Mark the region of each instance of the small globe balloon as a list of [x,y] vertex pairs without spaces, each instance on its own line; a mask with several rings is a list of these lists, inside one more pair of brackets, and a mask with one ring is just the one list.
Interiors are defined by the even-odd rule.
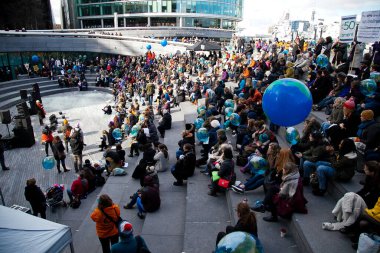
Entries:
[[164,47],[166,47],[168,43],[167,40],[166,41],[165,39],[161,41],[161,45]]
[[215,253],[256,253],[260,252],[257,248],[257,244],[255,238],[251,235],[245,232],[239,232],[233,232],[226,235],[221,239],[216,247]]
[[149,43],[146,47],[147,50],[151,50],[152,47]]
[[226,121],[225,121],[223,125],[224,127],[224,129],[226,129],[230,127],[230,121],[228,120]]
[[316,63],[318,66],[324,68],[322,67],[327,67],[329,63],[329,59],[326,55],[322,54],[321,54],[317,57],[316,62]]
[[70,70],[69,68],[67,71],[68,74],[71,74],[72,72],[71,68]]
[[289,53],[288,50],[283,50],[283,52],[282,53],[286,55]]
[[370,75],[370,79],[373,79],[376,83],[380,83],[380,72],[371,72]]
[[197,109],[197,113],[200,114],[202,110],[206,110],[206,106],[204,105],[200,105],[202,106],[198,106]]
[[285,78],[277,80],[268,86],[263,96],[263,109],[267,117],[276,125],[288,127],[296,125],[304,121],[309,114],[313,103],[311,93],[305,84],[298,80],[290,78]]
[[240,120],[241,122],[240,116],[236,113],[232,113],[230,117],[229,116],[230,123],[234,126],[239,126],[240,124]]
[[36,63],[37,62],[39,61],[39,57],[37,55],[33,55],[32,58],[32,62]]
[[290,127],[286,129],[286,139],[289,144],[294,145],[298,143],[300,139],[300,137],[299,133],[297,129],[293,127]]
[[137,125],[134,125],[131,129],[130,133],[130,137],[136,137],[141,128],[140,126],[136,124]]
[[209,139],[209,134],[207,129],[202,127],[203,128],[201,128],[198,130],[196,135],[199,141],[202,142],[207,142]]
[[264,143],[268,141],[269,139],[269,138],[268,134],[264,133],[263,133],[259,135],[259,141],[262,143]]
[[227,107],[226,109],[225,107],[225,113],[226,117],[230,117],[234,111],[235,110],[231,107]]
[[225,107],[232,107],[233,109],[234,105],[234,101],[231,99],[227,99],[224,104]]
[[366,80],[362,80],[360,84],[360,90],[362,94],[366,96],[370,96],[374,95],[377,89],[377,85],[375,81],[372,79],[364,79]]
[[196,120],[195,118],[194,124],[196,129],[200,129],[203,125],[204,123],[204,119],[202,118],[197,118]]
[[215,92],[211,89],[207,89],[206,93],[206,97],[210,99],[211,99],[215,96]]
[[120,129],[119,128],[115,128],[112,132],[112,136],[116,139],[114,140],[118,140],[122,139],[122,133]]
[[253,169],[258,170],[264,170],[268,168],[268,161],[263,158],[259,156],[255,155],[252,155],[254,156],[250,159],[250,163]]
[[45,170],[50,170],[54,168],[55,164],[55,160],[53,156],[49,156],[45,157],[42,161],[42,165]]

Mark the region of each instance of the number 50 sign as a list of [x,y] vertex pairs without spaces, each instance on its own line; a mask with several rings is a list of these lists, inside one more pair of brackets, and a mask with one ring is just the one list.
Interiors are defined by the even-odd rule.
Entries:
[[349,16],[343,16],[341,22],[341,26],[339,38],[339,41],[343,43],[348,43],[352,42],[355,36],[356,22],[356,15],[353,15]]

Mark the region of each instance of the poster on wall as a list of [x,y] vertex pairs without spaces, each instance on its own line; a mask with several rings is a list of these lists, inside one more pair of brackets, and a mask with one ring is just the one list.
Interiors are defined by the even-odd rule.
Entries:
[[354,40],[356,27],[356,15],[351,15],[349,16],[342,16],[341,21],[340,33],[339,37],[339,41],[343,43],[350,43]]
[[376,10],[378,11],[373,11],[363,12],[362,15],[358,30],[357,37],[357,41],[367,43],[371,43],[379,40],[380,36],[380,10]]

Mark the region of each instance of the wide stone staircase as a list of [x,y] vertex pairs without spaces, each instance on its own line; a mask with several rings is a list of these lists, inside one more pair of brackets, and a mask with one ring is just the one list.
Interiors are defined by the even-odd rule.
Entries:
[[[145,220],[141,220],[136,216],[137,209],[126,210],[121,207],[129,201],[130,196],[140,187],[139,182],[130,177],[140,158],[128,158],[128,175],[123,177],[115,177],[111,176],[101,190],[99,194],[107,193],[121,208],[121,216],[134,224],[134,233],[143,236],[152,252],[161,253],[178,253],[182,252],[207,253],[214,251],[217,233],[224,230],[227,225],[235,225],[237,221],[235,206],[245,198],[252,207],[256,200],[262,200],[264,196],[262,188],[241,195],[229,190],[224,194],[219,193],[217,198],[207,195],[209,179],[196,169],[194,177],[189,178],[184,186],[173,186],[174,179],[169,171],[159,173],[161,198],[161,207],[156,213],[148,213]],[[323,197],[314,197],[309,188],[305,186],[305,195],[308,201],[308,214],[294,214],[291,220],[281,220],[277,223],[266,223],[261,219],[266,214],[256,213],[258,225],[258,234],[264,248],[265,252],[274,253],[280,252],[285,253],[323,253],[354,252],[349,239],[339,232],[322,231],[322,222],[333,221],[332,210],[336,202],[347,191],[357,191],[360,187],[359,181],[363,178],[363,174],[357,174],[350,183],[329,182],[328,193]],[[31,84],[39,83],[42,97],[62,92],[77,90],[77,88],[60,88],[56,79],[52,81],[46,78],[34,78],[0,83],[0,109],[6,109],[20,102],[19,89],[31,89]],[[173,124],[172,129],[167,131],[165,138],[159,140],[168,146],[171,164],[175,163],[175,152],[178,147],[177,143],[186,124],[192,122],[196,116],[196,106],[188,102],[182,102],[180,106],[172,109]],[[98,205],[95,200],[87,214],[83,215],[84,219],[77,230],[73,231],[74,247],[76,252],[101,252],[101,247],[95,232],[95,224],[89,217],[92,211]],[[95,90],[110,92],[110,89],[95,87],[95,74],[85,74],[89,84],[89,90]],[[282,147],[288,145],[285,140],[285,130],[281,127],[277,136]],[[238,166],[234,169],[238,175],[238,180],[244,182],[247,176],[240,173]],[[314,116],[320,121],[326,120],[322,113],[312,112],[310,116]],[[285,228],[289,231],[284,238],[280,237],[280,228]],[[295,126],[301,134],[302,124]],[[202,146],[196,146],[198,154]],[[229,135],[233,145],[235,139]],[[74,210],[73,215],[81,210]]]

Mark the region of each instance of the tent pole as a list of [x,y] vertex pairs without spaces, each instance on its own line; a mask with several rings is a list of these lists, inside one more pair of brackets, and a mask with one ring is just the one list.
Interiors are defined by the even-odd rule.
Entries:
[[72,243],[71,241],[70,246],[71,253],[75,253],[75,251],[73,245],[73,241]]

